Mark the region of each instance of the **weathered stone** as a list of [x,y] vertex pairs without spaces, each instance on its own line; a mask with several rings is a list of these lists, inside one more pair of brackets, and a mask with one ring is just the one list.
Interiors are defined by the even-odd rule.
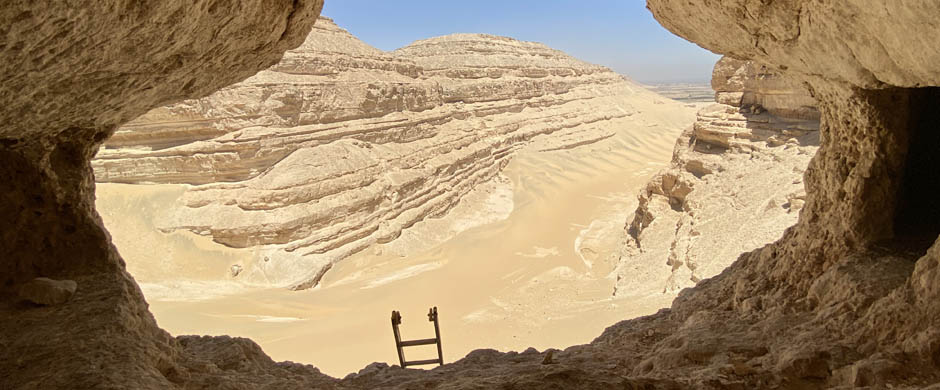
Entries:
[[70,280],[56,280],[40,277],[32,280],[26,283],[19,288],[19,296],[23,299],[39,305],[57,305],[67,302],[75,292],[77,288],[77,282]]
[[[716,275],[734,261],[741,253],[770,243],[795,222],[803,193],[801,177],[818,144],[818,121],[804,118],[803,113],[813,110],[802,97],[791,101],[798,101],[800,110],[780,108],[756,115],[738,101],[732,106],[721,104],[711,105],[699,111],[697,121],[677,140],[671,167],[657,175],[639,195],[639,206],[628,226],[629,238],[621,254],[616,289],[616,295],[627,296],[649,290],[673,293]],[[752,95],[764,93],[764,83],[753,82],[748,78],[776,79],[779,85],[795,85],[779,75],[756,74],[750,62],[724,58],[715,65],[713,85],[720,98],[722,93]],[[634,272],[644,264],[660,264],[660,272]],[[790,94],[802,96],[801,90],[791,90]],[[753,301],[748,305],[748,311],[754,311]]]
[[[0,8],[0,75],[0,216],[0,340],[0,388],[171,388],[193,376],[212,377],[190,370],[195,358],[182,352],[175,340],[157,326],[135,282],[124,270],[124,265],[94,209],[94,185],[90,161],[98,146],[120,125],[153,108],[178,100],[203,96],[276,63],[284,51],[301,44],[323,4],[319,1],[266,0],[242,1],[234,8],[209,1],[132,2],[115,0],[82,0],[73,2],[6,2]],[[39,277],[73,280],[80,286],[67,304],[36,309],[17,305],[17,286]]]
[[772,71],[765,66],[752,61],[744,61],[725,56],[715,66],[711,85],[716,92],[716,101],[721,104],[725,104],[737,107],[748,108],[752,114],[760,114],[752,110],[756,108],[767,111],[774,116],[792,119],[819,120],[819,112],[816,108],[816,102],[800,81],[791,77],[785,77]]
[[918,87],[940,84],[940,72],[935,64],[940,63],[940,55],[935,44],[936,25],[933,20],[940,10],[940,4],[932,2],[900,2],[888,0],[849,0],[834,2],[817,2],[806,0],[793,0],[766,2],[738,0],[716,2],[701,0],[649,0],[646,5],[661,24],[678,35],[714,52],[773,66],[774,70],[807,75],[861,88]]

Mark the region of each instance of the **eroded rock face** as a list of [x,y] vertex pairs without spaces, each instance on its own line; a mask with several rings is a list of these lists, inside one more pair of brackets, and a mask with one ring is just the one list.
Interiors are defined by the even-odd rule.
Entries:
[[540,147],[549,150],[576,147],[609,138],[624,127],[621,120],[639,112],[638,106],[657,100],[665,106],[682,107],[645,90],[605,67],[589,64],[541,44],[482,34],[459,34],[419,41],[390,53],[373,49],[324,17],[300,47],[287,52],[280,63],[248,79],[203,98],[155,109],[120,128],[99,152],[93,164],[98,182],[191,184],[180,199],[180,206],[156,224],[164,231],[185,230],[205,235],[226,246],[252,249],[251,259],[239,265],[236,281],[301,289],[315,286],[332,264],[373,244],[393,242],[407,228],[427,218],[443,216],[474,189],[494,181],[515,152],[540,135]]
[[[788,70],[787,75],[806,82],[818,102],[821,115],[821,145],[804,176],[807,195],[799,222],[775,243],[744,255],[727,270],[680,295],[668,317],[679,327],[647,360],[642,371],[649,373],[678,365],[673,354],[688,353],[679,341],[697,335],[696,343],[709,345],[709,354],[697,363],[711,368],[717,378],[721,364],[745,364],[740,371],[722,380],[731,383],[812,387],[908,385],[923,386],[937,381],[936,344],[925,340],[937,331],[930,320],[938,315],[929,301],[935,256],[936,224],[918,222],[911,214],[934,215],[935,208],[916,194],[936,187],[935,163],[922,144],[935,145],[937,96],[934,88],[912,88],[940,85],[933,59],[938,53],[931,45],[914,39],[897,40],[891,38],[921,33],[934,37],[938,32],[932,21],[940,12],[938,5],[906,5],[894,2],[843,2],[837,5],[800,1],[766,3],[685,1],[650,0],[649,8],[668,28],[711,49]],[[741,353],[743,343],[751,352]]]
[[[712,105],[699,111],[697,122],[678,139],[670,168],[656,176],[639,195],[639,206],[628,228],[629,237],[621,255],[617,273],[616,295],[623,296],[649,291],[674,293],[720,273],[742,253],[765,245],[779,238],[784,229],[794,224],[804,203],[803,174],[819,143],[818,114],[807,91],[797,83],[766,71],[756,72],[756,64],[724,57],[716,65],[713,76],[717,100],[729,103]],[[649,264],[657,264],[661,267],[650,269]]]
[[[205,95],[277,62],[282,52],[301,43],[323,4],[319,1],[245,1],[236,9],[205,1],[147,3],[103,0],[62,3],[13,2],[0,7],[0,54],[3,70],[0,80],[0,162],[0,271],[0,386],[7,388],[166,388],[187,377],[194,358],[181,354],[175,340],[157,327],[138,288],[129,275],[93,208],[94,190],[90,160],[99,144],[118,126],[152,108],[179,99]],[[17,287],[37,277],[74,280],[80,286],[68,302],[53,307],[25,307],[18,304]]]
[[917,87],[935,85],[940,81],[940,72],[935,65],[940,59],[940,53],[935,48],[936,25],[931,22],[938,12],[938,5],[930,2],[907,3],[884,1],[853,0],[821,3],[803,0],[764,2],[740,0],[716,2],[673,0],[655,0],[646,2],[657,20],[672,32],[709,50],[742,59],[749,59],[772,66],[776,70],[817,77],[844,85],[862,88]]
[[715,100],[719,103],[749,109],[757,108],[762,111],[766,111],[776,117],[794,120],[802,119],[819,121],[819,114],[815,100],[801,82],[790,77],[784,77],[769,70],[767,66],[751,61],[744,61],[725,56],[716,64],[712,79],[712,87],[715,91]]
[[75,292],[77,288],[77,282],[70,280],[56,280],[40,277],[22,285],[19,290],[19,296],[23,299],[30,302],[41,305],[55,305],[67,302]]

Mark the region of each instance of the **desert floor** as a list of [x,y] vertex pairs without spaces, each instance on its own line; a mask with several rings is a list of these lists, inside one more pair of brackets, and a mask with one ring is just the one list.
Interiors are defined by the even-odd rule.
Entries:
[[[154,224],[166,210],[172,209],[186,186],[98,184],[98,208],[132,274],[137,279],[160,326],[175,335],[200,334],[248,337],[259,343],[272,358],[312,364],[328,374],[341,377],[375,361],[398,364],[389,320],[392,309],[403,315],[402,333],[405,339],[433,337],[433,329],[426,316],[429,307],[438,306],[445,361],[455,361],[475,349],[522,350],[530,346],[541,350],[587,343],[616,321],[649,314],[669,305],[675,296],[656,291],[636,291],[629,297],[612,299],[614,270],[625,233],[624,228],[636,205],[636,194],[657,171],[668,165],[676,137],[691,117],[685,114],[682,119],[637,117],[626,121],[613,138],[567,150],[542,151],[537,140],[518,152],[499,178],[483,185],[444,218],[419,223],[390,244],[378,244],[338,263],[314,290],[296,291],[239,285],[228,274],[228,265],[249,254],[248,250],[228,248],[189,232],[161,233]],[[434,346],[406,348],[408,359],[435,357]],[[461,231],[452,237],[434,238],[435,233],[447,230]],[[666,269],[665,262],[649,265],[651,270]]]

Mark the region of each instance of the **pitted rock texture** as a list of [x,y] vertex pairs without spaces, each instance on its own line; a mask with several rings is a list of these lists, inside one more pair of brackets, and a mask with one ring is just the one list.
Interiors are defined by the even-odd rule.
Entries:
[[[81,0],[72,2],[6,2],[0,9],[0,68],[0,162],[0,305],[0,387],[22,389],[71,388],[168,388],[202,375],[189,373],[193,357],[182,352],[174,339],[158,328],[134,280],[124,271],[124,265],[94,209],[94,184],[90,161],[101,142],[123,123],[151,109],[178,99],[200,97],[276,63],[284,51],[300,44],[320,12],[322,1],[243,1],[234,9],[209,0],[153,2]],[[36,277],[73,280],[79,286],[70,300],[57,306],[37,307],[18,303],[17,288]]]
[[940,59],[940,53],[935,48],[936,25],[932,21],[940,9],[940,5],[932,2],[899,2],[883,0],[848,0],[836,2],[817,2],[808,0],[766,1],[739,0],[722,1],[650,0],[646,5],[657,20],[670,31],[711,51],[772,66],[775,71],[784,71],[860,88],[919,87],[940,84],[940,72],[935,65]]
[[[699,111],[697,121],[678,139],[670,168],[658,174],[639,195],[639,205],[628,227],[628,239],[621,254],[617,272],[616,296],[627,296],[654,291],[673,293],[716,275],[729,265],[743,252],[763,246],[779,238],[784,230],[795,223],[805,200],[803,174],[819,143],[817,111],[808,92],[796,83],[774,74],[754,71],[757,66],[750,62],[735,60],[725,57],[716,64],[713,81],[718,99],[732,104],[714,104]],[[720,96],[734,94],[737,98],[733,102]],[[770,108],[763,106],[762,102],[773,104]]]
[[75,292],[77,288],[77,282],[70,280],[53,280],[48,278],[40,277],[22,285],[19,290],[19,297],[26,301],[41,305],[55,305],[67,302]]
[[924,196],[937,187],[936,162],[938,95],[938,73],[935,47],[918,39],[899,39],[903,36],[935,36],[940,32],[933,21],[940,12],[940,6],[880,1],[826,3],[794,1],[768,3],[652,0],[647,5],[667,28],[708,48],[786,71],[786,76],[805,82],[821,111],[820,147],[803,176],[807,197],[798,222],[776,242],[743,255],[725,271],[680,294],[669,313],[655,316],[676,327],[633,372],[695,378],[705,384],[711,381],[727,386],[775,386],[792,388],[925,387],[937,383],[937,343],[928,340],[938,332],[933,319],[940,315],[933,303],[937,249],[936,207]]
[[241,264],[234,279],[243,283],[281,286],[299,289],[314,287],[332,264],[371,245],[395,240],[405,229],[426,218],[443,216],[474,189],[494,180],[515,153],[539,136],[540,148],[552,150],[576,147],[608,138],[625,127],[620,120],[640,113],[640,107],[658,101],[665,107],[682,107],[642,88],[605,67],[585,63],[541,44],[482,34],[460,34],[422,40],[388,54],[368,46],[324,17],[300,47],[286,53],[281,63],[207,97],[155,109],[118,130],[93,161],[98,182],[192,184],[180,198],[181,205],[156,223],[164,231],[185,230],[205,235],[226,246],[252,249],[251,260]]

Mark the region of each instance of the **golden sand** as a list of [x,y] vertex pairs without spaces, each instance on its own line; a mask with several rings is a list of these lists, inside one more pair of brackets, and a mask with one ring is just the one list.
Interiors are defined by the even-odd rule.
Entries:
[[[636,194],[655,172],[667,165],[683,118],[670,130],[635,119],[615,137],[569,150],[539,151],[537,142],[518,153],[503,173],[503,182],[488,184],[487,194],[476,196],[491,203],[488,207],[507,211],[505,218],[465,230],[442,243],[410,252],[399,243],[377,245],[340,262],[329,271],[317,288],[300,292],[240,285],[229,276],[229,267],[249,255],[248,250],[227,248],[195,234],[184,232],[162,233],[157,230],[162,210],[171,208],[184,186],[98,184],[98,207],[132,274],[138,279],[160,326],[175,335],[200,334],[251,337],[274,359],[313,364],[328,374],[341,377],[375,361],[398,364],[389,319],[391,310],[399,310],[403,317],[402,332],[405,339],[433,337],[433,328],[425,315],[431,305],[439,308],[445,362],[455,361],[478,347],[511,350],[558,348],[589,342],[607,326],[624,319],[652,313],[670,303],[674,296],[638,291],[633,298],[612,299],[613,281],[608,277],[618,258],[624,227],[636,205]],[[437,230],[439,225],[481,207],[468,201],[442,220],[422,222],[411,229],[416,232]],[[435,357],[434,345],[406,349],[410,360]],[[400,240],[407,242],[407,231]]]

